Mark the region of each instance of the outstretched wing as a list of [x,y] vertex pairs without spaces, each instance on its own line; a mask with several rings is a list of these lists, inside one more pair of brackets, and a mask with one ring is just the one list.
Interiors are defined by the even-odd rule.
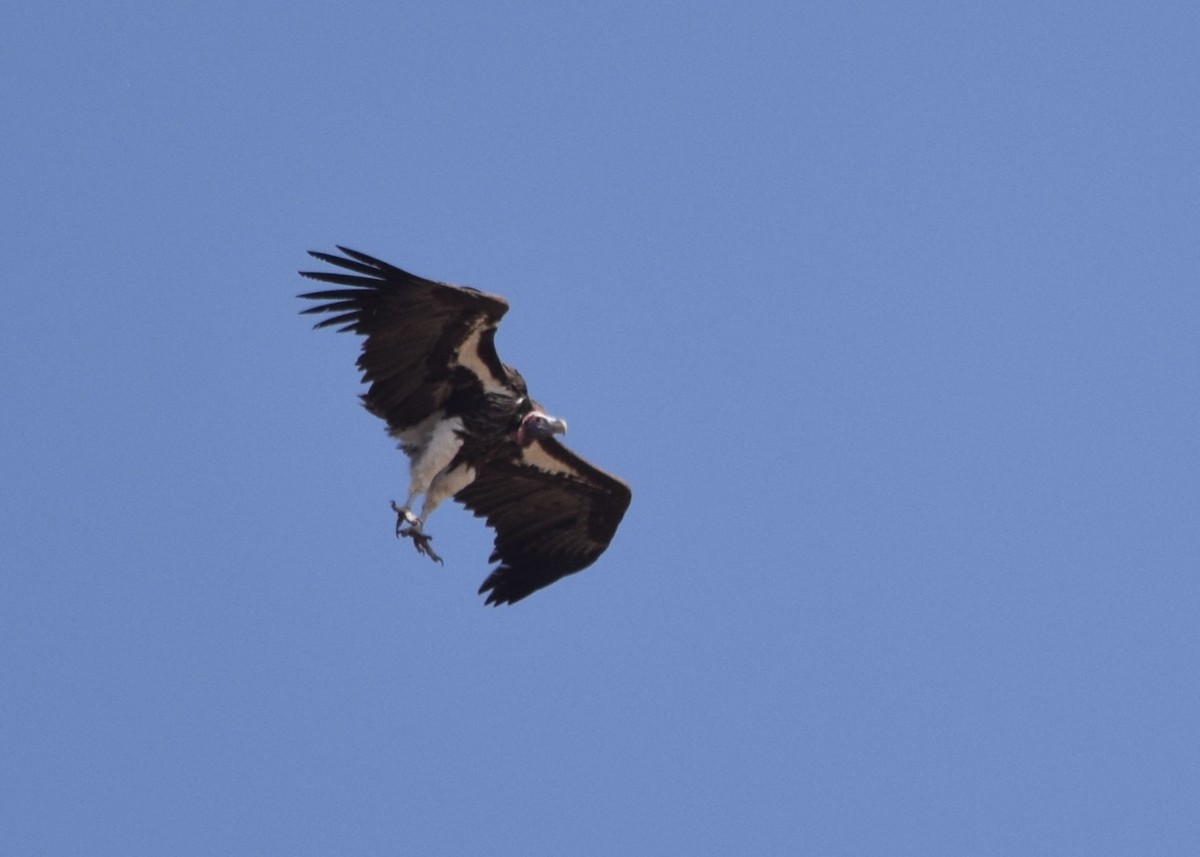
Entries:
[[340,325],[339,331],[352,331],[366,337],[358,363],[370,388],[362,397],[369,410],[387,421],[394,433],[417,425],[442,410],[449,396],[466,380],[477,380],[484,392],[511,391],[514,382],[498,357],[493,342],[496,327],[509,306],[503,298],[472,289],[424,279],[362,253],[338,245],[344,257],[311,251],[310,256],[350,272],[300,272],[302,276],[343,287],[299,295],[322,303],[302,312],[334,314],[316,324],[316,328]]
[[491,561],[501,563],[481,585],[480,594],[488,593],[487,604],[514,603],[537,590],[592,564],[607,548],[631,500],[631,490],[625,482],[589,464],[552,438],[539,440],[524,449],[519,459],[498,458],[481,468],[473,482],[454,497],[478,516],[483,517],[496,533]]

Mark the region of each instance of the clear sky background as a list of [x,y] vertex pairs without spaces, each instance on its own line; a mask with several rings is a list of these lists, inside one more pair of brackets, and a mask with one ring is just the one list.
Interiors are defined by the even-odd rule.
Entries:
[[[1200,14],[1191,3],[206,3],[5,3],[1,12],[3,282],[0,514],[0,824],[6,853],[55,855],[380,854],[1197,855],[1200,846]],[[338,242],[430,277],[478,286],[512,301],[497,343],[547,408],[571,421],[570,446],[633,484],[634,505],[599,564],[510,608],[485,608],[475,591],[486,574],[491,534],[464,510],[446,505],[429,523],[444,569],[393,539],[390,502],[405,490],[405,460],[357,401],[356,342],[298,316],[307,251]]]

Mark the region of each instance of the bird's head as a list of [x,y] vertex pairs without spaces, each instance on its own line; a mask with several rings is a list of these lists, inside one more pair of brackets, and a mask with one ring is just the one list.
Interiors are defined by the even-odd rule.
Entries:
[[522,420],[514,436],[516,443],[522,447],[527,447],[536,440],[549,437],[555,434],[565,434],[567,430],[567,423],[563,420],[551,416],[539,410],[535,409],[526,415]]

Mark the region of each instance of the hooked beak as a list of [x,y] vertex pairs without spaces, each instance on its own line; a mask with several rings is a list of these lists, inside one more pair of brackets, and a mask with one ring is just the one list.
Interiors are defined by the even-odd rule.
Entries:
[[538,438],[548,438],[555,434],[565,434],[567,427],[565,420],[550,416],[542,412],[538,411],[530,413],[526,416],[513,436],[513,440],[521,447],[525,447]]

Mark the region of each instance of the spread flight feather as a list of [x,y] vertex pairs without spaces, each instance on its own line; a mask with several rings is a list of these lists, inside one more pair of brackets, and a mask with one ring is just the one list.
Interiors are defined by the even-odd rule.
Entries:
[[[411,461],[411,480],[406,503],[397,509],[397,535],[412,538],[418,550],[440,561],[423,526],[438,504],[451,496],[496,531],[491,562],[498,562],[480,588],[488,604],[513,603],[567,575],[589,567],[608,546],[630,502],[631,490],[625,482],[581,459],[553,437],[566,431],[566,423],[547,414],[529,396],[522,375],[500,361],[494,345],[495,329],[508,309],[505,299],[469,288],[423,279],[362,253],[339,246],[342,256],[310,251],[311,256],[342,271],[301,271],[302,275],[340,288],[305,293],[300,297],[322,302],[302,312],[332,315],[316,323],[365,337],[357,363],[368,389],[361,397],[368,410],[383,419]],[[411,509],[418,496],[425,496],[419,517]]]

